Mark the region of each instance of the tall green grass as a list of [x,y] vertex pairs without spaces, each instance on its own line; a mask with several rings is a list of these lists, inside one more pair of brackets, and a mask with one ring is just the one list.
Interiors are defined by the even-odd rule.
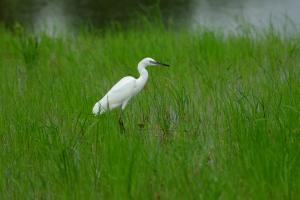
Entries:
[[[160,24],[150,22],[146,25],[123,28],[108,28],[104,31],[84,30],[68,37],[52,38],[45,35],[32,36],[23,32],[9,31],[2,27],[0,34],[0,199],[297,199],[300,194],[300,48],[300,37],[284,38],[272,31],[268,31],[255,37],[251,34],[225,35],[205,29],[193,32],[173,30]],[[118,120],[119,110],[97,117],[91,115],[92,106],[121,77],[129,74],[137,76],[136,64],[142,58],[148,56],[170,64],[168,69],[149,67],[150,77],[145,89],[129,103],[124,114],[125,132],[120,131]]]

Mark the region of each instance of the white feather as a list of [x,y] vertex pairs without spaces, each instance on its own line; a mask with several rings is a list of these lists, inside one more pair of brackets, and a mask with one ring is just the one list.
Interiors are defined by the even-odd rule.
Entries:
[[94,106],[92,112],[96,115],[100,114],[118,107],[122,107],[122,111],[126,106],[129,100],[139,92],[142,90],[147,81],[148,77],[148,73],[146,69],[145,68],[150,65],[162,65],[169,66],[167,65],[158,63],[154,59],[150,58],[144,58],[143,60],[139,62],[138,66],[138,70],[140,74],[139,78],[135,78],[130,76],[127,76],[123,78],[119,81],[100,99]]

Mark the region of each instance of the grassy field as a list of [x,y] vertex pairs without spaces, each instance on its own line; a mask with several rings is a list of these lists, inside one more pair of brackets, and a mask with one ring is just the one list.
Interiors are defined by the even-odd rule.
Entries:
[[[203,29],[193,32],[175,30],[156,23],[141,26],[137,25],[126,29],[111,27],[103,31],[86,29],[67,37],[53,38],[42,35],[35,37],[24,33],[20,27],[12,31],[0,27],[0,199],[298,199],[300,194],[300,36],[284,38],[270,30],[259,34],[252,30],[236,35],[228,35]],[[149,80],[144,90],[128,104],[124,115],[125,133],[121,132],[118,122],[119,110],[97,117],[91,115],[92,106],[117,80],[126,75],[139,76],[135,66],[141,58],[148,56],[169,64],[170,68],[149,68]]]

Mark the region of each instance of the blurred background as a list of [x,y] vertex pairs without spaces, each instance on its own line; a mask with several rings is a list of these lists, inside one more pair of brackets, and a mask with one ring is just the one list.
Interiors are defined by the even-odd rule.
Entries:
[[19,23],[31,30],[51,32],[58,31],[65,31],[72,28],[73,29],[83,24],[91,25],[97,27],[102,27],[112,22],[118,22],[124,25],[138,14],[144,14],[148,16],[156,16],[159,12],[164,21],[170,20],[176,24],[187,27],[194,28],[201,25],[228,30],[235,30],[239,28],[239,24],[247,22],[248,23],[261,28],[269,26],[271,22],[274,27],[287,29],[290,31],[295,31],[300,23],[300,0],[121,0],[37,0],[0,0],[0,22],[8,26]]

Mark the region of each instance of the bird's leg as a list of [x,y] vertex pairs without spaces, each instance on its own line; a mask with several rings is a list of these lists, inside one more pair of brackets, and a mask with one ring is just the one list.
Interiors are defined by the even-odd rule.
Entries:
[[119,117],[119,124],[121,132],[124,133],[125,131],[125,129],[123,121],[123,109],[121,109]]

